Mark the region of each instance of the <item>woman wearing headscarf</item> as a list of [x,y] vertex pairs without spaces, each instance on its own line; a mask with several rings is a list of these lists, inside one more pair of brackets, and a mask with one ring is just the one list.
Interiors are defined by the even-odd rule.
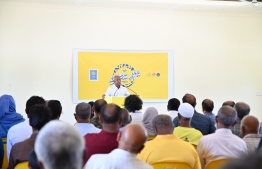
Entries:
[[147,131],[149,137],[150,136],[155,136],[154,128],[153,128],[152,124],[153,118],[157,116],[158,114],[158,113],[157,109],[153,107],[148,107],[150,108],[147,108],[143,116],[143,118],[142,122]]
[[4,95],[0,97],[0,133],[2,138],[6,138],[7,137],[7,133],[10,128],[14,125],[24,121],[25,120],[22,115],[16,112],[16,105],[14,100],[12,96],[8,95]]

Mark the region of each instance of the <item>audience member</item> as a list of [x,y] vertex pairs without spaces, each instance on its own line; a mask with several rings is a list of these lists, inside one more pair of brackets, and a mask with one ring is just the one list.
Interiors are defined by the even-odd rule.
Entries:
[[56,100],[49,100],[47,104],[47,108],[48,106],[49,108],[50,109],[52,114],[51,115],[51,120],[59,120],[60,117],[62,112],[62,107],[60,101]]
[[95,101],[94,104],[94,116],[91,120],[91,123],[96,127],[100,129],[102,129],[102,126],[100,122],[100,118],[99,120],[100,116],[101,108],[108,103],[103,99],[99,99]]
[[132,123],[137,123],[142,124],[143,114],[140,110],[142,109],[143,101],[136,95],[130,95],[125,98],[124,106],[126,110],[127,109],[132,117]]
[[201,169],[201,168],[198,155],[196,152],[195,148],[190,144],[178,138],[177,136],[173,135],[173,131],[174,127],[171,117],[167,115],[157,115],[153,120],[153,126],[155,130],[156,135],[157,135],[155,139],[151,141],[146,142],[145,145],[144,149],[139,153],[137,157],[142,160],[152,165],[153,164],[161,162],[175,162],[177,161],[186,163],[193,169]]
[[91,101],[87,103],[91,106],[91,113],[90,118],[91,120],[94,116],[94,110],[93,105],[94,107],[94,101]]
[[15,101],[11,95],[2,95],[0,98],[0,133],[2,138],[6,138],[7,137],[7,133],[10,128],[15,125],[21,122],[25,121],[25,120],[22,115],[16,112],[16,106]]
[[241,121],[243,118],[244,117],[250,113],[250,109],[249,105],[243,102],[237,102],[234,107],[237,113],[237,121],[235,126],[233,126],[232,131],[232,133],[240,137],[241,138],[242,138],[241,129],[240,124],[241,126]]
[[[194,110],[194,114],[192,119],[191,120],[190,126],[198,130],[204,135],[211,134],[209,133],[214,133],[216,129],[215,126],[210,119],[206,116],[197,112],[198,111]],[[196,103],[196,98],[191,94],[186,94],[182,99],[183,103],[188,103],[194,107],[195,109]],[[176,127],[180,125],[177,116],[173,121]]]
[[216,119],[217,127],[218,128],[214,134],[212,134],[205,136],[201,138],[197,148],[197,152],[198,152],[202,167],[203,168],[205,168],[205,165],[215,160],[222,159],[230,159],[239,158],[242,156],[247,154],[247,147],[244,141],[235,135],[234,135],[230,129],[230,127],[234,126],[236,122],[237,114],[237,113],[234,109],[229,106],[224,106],[219,109]]
[[31,169],[40,169],[39,165],[38,164],[36,155],[34,149],[30,152],[28,159],[28,168]]
[[244,117],[241,122],[241,128],[244,142],[245,140],[247,147],[248,154],[253,153],[254,153],[257,148],[261,138],[261,136],[262,135],[258,134],[259,126],[259,122],[257,118],[253,116],[249,115],[248,115]]
[[177,117],[178,109],[178,108],[180,105],[180,101],[178,99],[174,98],[173,98],[169,100],[168,103],[167,107],[168,113],[169,117],[170,116],[172,120],[176,117]]
[[148,107],[150,108],[147,108],[143,116],[143,120],[142,121],[143,125],[146,129],[149,136],[155,136],[155,134],[152,124],[152,122],[154,118],[155,117],[159,114],[158,113],[157,109],[153,107]]
[[52,112],[51,112],[49,108],[48,108],[44,105],[36,105],[32,107],[31,107],[29,111],[29,123],[32,128],[32,134],[30,138],[18,143],[17,143],[12,147],[9,160],[9,169],[14,169],[17,164],[24,161],[28,161],[28,158],[31,151],[34,147],[35,141],[36,138],[38,133],[43,126],[50,121],[51,115]]
[[190,123],[192,116],[193,118],[194,113],[194,109],[190,104],[186,103],[182,103],[179,107],[178,112],[178,119],[180,123],[180,126],[176,127],[174,130],[174,134],[180,138],[181,139],[191,144],[195,147],[197,147],[198,144],[201,137],[203,136],[201,132],[200,131],[193,128],[191,128]]
[[80,103],[76,106],[75,111],[76,113],[74,115],[77,122],[77,124],[75,124],[75,128],[80,132],[82,136],[84,136],[89,133],[98,133],[102,130],[97,128],[92,124],[90,123],[91,109],[91,108],[90,104],[82,102],[83,103]]
[[[9,160],[10,153],[13,145],[24,140],[29,138],[32,134],[32,128],[29,124],[29,119],[26,119],[25,121],[13,126],[13,127],[10,128],[7,135],[7,156]],[[36,96],[32,96],[27,100],[26,105],[25,111],[28,117],[29,115],[29,111],[31,107],[38,104],[43,105],[45,105],[45,101],[42,97]]]
[[212,100],[208,99],[206,99],[202,101],[202,110],[204,114],[205,115],[209,117],[213,123],[214,124],[216,123],[215,118],[215,114],[212,112],[214,108],[214,104]]
[[99,154],[91,156],[85,168],[88,169],[114,168],[118,168],[118,169],[122,168],[129,169],[154,169],[150,165],[138,159],[137,160],[136,154],[140,152],[143,148],[147,138],[147,134],[145,129],[139,124],[128,124],[123,131],[118,134],[117,139],[118,143],[118,148],[112,151],[108,154]]
[[235,104],[235,102],[230,100],[226,101],[221,105],[224,106],[229,106],[233,108],[234,108]]
[[132,119],[131,115],[129,113],[126,109],[121,109],[122,119],[122,124],[120,129],[118,130],[123,131],[124,127],[130,123],[131,123]]
[[122,123],[122,120],[121,109],[118,105],[112,104],[108,104],[104,106],[103,106],[100,113],[100,119],[102,126],[102,131],[99,133],[88,134],[84,136],[85,140],[85,144],[88,151],[86,151],[85,156],[85,163],[89,159],[91,155],[96,154],[105,154],[110,152],[116,148],[117,148],[118,144],[116,140],[119,129]]
[[39,133],[36,139],[35,146],[35,152],[37,156],[38,162],[41,169],[83,169],[83,158],[85,150],[85,144],[83,138],[80,134],[75,128],[68,124],[58,120],[53,120],[44,126]]

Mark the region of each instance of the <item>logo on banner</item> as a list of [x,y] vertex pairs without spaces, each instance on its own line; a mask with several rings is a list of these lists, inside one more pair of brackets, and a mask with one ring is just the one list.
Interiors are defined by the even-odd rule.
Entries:
[[97,81],[98,79],[98,70],[96,69],[90,69],[89,72],[89,80],[92,81]]
[[127,64],[120,64],[116,67],[115,67],[112,75],[109,82],[111,85],[114,84],[114,77],[115,75],[119,75],[121,80],[121,84],[125,87],[129,87],[133,85],[135,81],[136,78],[140,76],[140,72],[139,70],[135,70],[131,65]]

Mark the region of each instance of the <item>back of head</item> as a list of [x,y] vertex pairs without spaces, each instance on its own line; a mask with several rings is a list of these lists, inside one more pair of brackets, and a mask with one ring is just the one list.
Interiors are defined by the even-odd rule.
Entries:
[[38,164],[36,155],[34,150],[32,150],[29,155],[28,160],[28,164],[30,167],[30,169],[40,169],[39,165]]
[[234,107],[237,112],[237,115],[240,120],[245,116],[249,114],[250,113],[250,109],[249,105],[243,102],[237,102]]
[[217,127],[222,126],[219,128],[228,128],[232,126],[235,122],[237,117],[237,112],[232,107],[228,106],[222,106],[219,110],[217,116],[217,117],[219,120],[219,124],[218,124],[219,126]]
[[136,112],[134,111],[142,109],[143,102],[142,101],[137,95],[130,95],[126,97],[125,100],[124,105],[125,109],[126,109],[130,112]]
[[44,169],[82,169],[85,146],[83,138],[79,132],[72,126],[66,123],[57,120],[53,120],[43,127],[39,133],[36,139],[35,144],[35,150],[37,157],[38,161],[42,164]]
[[157,115],[153,120],[152,124],[156,131],[156,135],[162,135],[171,134],[173,133],[174,125],[170,116],[161,114],[162,115]]
[[202,106],[203,110],[208,112],[212,112],[214,108],[214,104],[212,100],[208,99],[206,99],[202,101]]
[[185,94],[182,99],[183,104],[184,103],[188,103],[194,107],[196,106],[196,100],[195,96],[194,96],[191,94]]
[[244,135],[251,134],[258,134],[259,130],[260,122],[259,124],[259,120],[254,116],[248,115],[244,117],[241,122],[242,130],[245,133],[243,133]]
[[174,98],[173,98],[169,100],[168,103],[167,107],[169,111],[178,111],[178,107],[180,106],[180,101],[178,99]]
[[94,101],[91,101],[87,103],[91,106],[91,109],[94,105]]
[[147,139],[147,133],[144,127],[139,124],[131,124],[127,125],[119,136],[118,138],[119,144],[119,148],[130,152],[136,154],[140,152],[143,148],[145,146],[143,146]]
[[226,101],[221,105],[224,106],[229,106],[233,108],[235,106],[235,102],[233,101],[232,101],[228,100],[230,101]]
[[51,120],[58,119],[59,119],[62,112],[62,107],[60,101],[56,100],[49,100],[47,104],[47,107],[49,107],[52,113],[51,116]]
[[101,112],[101,108],[108,103],[103,99],[99,99],[95,101],[93,107],[94,105],[94,109],[95,113],[100,113]]
[[49,122],[51,117],[51,113],[52,113],[49,108],[48,108],[44,105],[35,105],[31,107],[29,111],[29,121],[30,125],[34,130],[38,130],[39,131],[43,126]]
[[131,118],[129,112],[125,109],[121,109],[122,119],[122,123],[121,127],[123,127],[130,123],[131,122]]
[[29,111],[32,106],[38,104],[45,105],[45,100],[41,97],[37,96],[33,96],[29,98],[26,103],[26,109],[25,110],[28,115],[29,113]]
[[79,103],[76,107],[75,110],[76,114],[78,117],[79,118],[84,120],[90,118],[91,112],[91,108],[90,104],[82,102],[83,103]]
[[108,104],[104,106],[103,106],[101,110],[100,115],[101,118],[103,123],[108,124],[118,124],[122,116],[121,113],[121,109],[118,105],[114,104]]

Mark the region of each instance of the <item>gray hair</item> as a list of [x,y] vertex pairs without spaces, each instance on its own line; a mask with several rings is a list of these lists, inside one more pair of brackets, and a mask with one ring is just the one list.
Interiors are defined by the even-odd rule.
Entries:
[[91,113],[91,108],[90,104],[82,102],[83,103],[80,103],[76,106],[75,111],[78,117],[82,119],[88,119],[90,117]]
[[45,169],[80,169],[82,168],[85,145],[84,140],[80,133],[72,126],[66,123],[57,120],[53,120],[44,126],[40,131],[36,139],[35,144],[35,150],[37,157],[38,161],[42,163]]
[[219,110],[217,116],[221,124],[225,126],[225,127],[229,127],[233,125],[237,118],[237,113],[235,109],[229,106],[222,106]]
[[155,126],[159,129],[164,128],[168,128],[173,129],[174,127],[174,125],[170,116],[161,114],[162,115],[158,115],[155,117],[154,118],[152,122],[152,126],[154,127]]

